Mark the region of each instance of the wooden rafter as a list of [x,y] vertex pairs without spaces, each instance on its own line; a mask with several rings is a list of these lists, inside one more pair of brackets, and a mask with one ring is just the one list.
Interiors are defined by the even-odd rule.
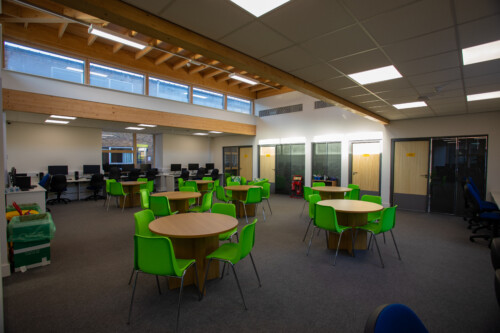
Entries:
[[97,38],[97,36],[95,35],[90,35],[88,38],[87,45],[90,46],[94,43]]
[[119,43],[115,43],[113,46],[113,53],[117,53],[124,45],[125,44]]
[[135,55],[135,59],[137,60],[141,58],[148,53],[153,49],[152,46],[149,46],[147,47],[142,50],[138,51]]
[[251,92],[255,92],[266,89],[270,89],[270,87],[263,85],[257,85],[250,89]]
[[64,23],[60,24],[58,32],[58,38],[61,39],[64,34],[65,30],[66,31],[68,24],[69,23]]

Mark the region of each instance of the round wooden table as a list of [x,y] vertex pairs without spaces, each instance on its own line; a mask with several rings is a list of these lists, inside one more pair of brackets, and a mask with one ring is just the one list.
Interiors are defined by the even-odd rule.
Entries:
[[[367,222],[367,214],[369,213],[381,211],[383,206],[375,203],[358,200],[353,200],[336,199],[332,200],[325,200],[318,202],[318,205],[325,206],[329,206],[335,208],[337,219],[339,225],[348,226],[356,226],[365,225]],[[355,241],[354,248],[361,250],[366,250],[367,245],[366,238],[366,232],[362,230],[359,230]],[[340,245],[340,249],[345,249],[352,253],[352,242],[351,237],[342,237]],[[338,235],[334,233],[330,233],[328,243],[328,248],[332,249],[336,249],[338,239]]]
[[313,192],[314,191],[318,191],[320,195],[322,200],[339,199],[344,199],[345,192],[349,192],[353,190],[350,188],[345,187],[329,186],[321,186],[319,187],[312,187]]
[[[232,185],[224,187],[225,191],[226,190],[232,191],[233,204],[235,204],[237,217],[245,217],[245,211],[243,205],[239,200],[245,200],[247,196],[247,193],[250,188],[262,188],[261,186],[247,185]],[[247,216],[255,216],[255,204],[251,204],[246,206]]]
[[207,192],[209,184],[213,184],[215,182],[212,180],[195,180],[196,183],[200,192]]
[[[238,220],[227,215],[211,213],[192,213],[188,214],[177,214],[159,218],[153,221],[149,224],[149,228],[153,233],[169,237],[173,245],[176,258],[189,259],[196,259],[198,272],[199,290],[203,290],[204,278],[207,260],[204,258],[219,247],[219,241],[218,234],[232,230],[238,226]],[[219,277],[219,270],[218,261],[213,261],[210,267],[207,279],[213,279]],[[194,274],[194,270],[189,270],[185,278],[185,286],[196,282]],[[169,279],[169,284],[170,288],[176,288],[180,286],[180,279]]]
[[[145,184],[148,182],[140,181],[124,181],[119,183],[123,184],[122,185],[124,192],[128,194],[127,195],[125,199],[125,203],[124,207],[136,207],[140,206],[140,185]],[[124,198],[120,196],[120,205],[123,206],[123,202]]]
[[189,199],[198,198],[202,195],[198,192],[171,191],[169,192],[162,192],[151,194],[151,196],[164,196],[168,198],[171,209],[173,212],[177,211],[180,213],[186,213],[189,209]]

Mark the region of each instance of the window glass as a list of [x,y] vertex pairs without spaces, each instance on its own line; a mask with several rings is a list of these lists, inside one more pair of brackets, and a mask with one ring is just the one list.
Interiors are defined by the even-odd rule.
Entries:
[[[126,164],[133,164],[133,133],[107,132],[102,132],[102,162],[105,172],[109,165]],[[131,152],[122,152],[125,150]]]
[[193,88],[193,104],[196,104],[215,108],[222,109],[224,108],[224,98],[223,94],[213,92],[197,88]]
[[130,72],[118,69],[91,63],[90,66],[90,85],[133,93],[142,94],[144,93],[144,75]]
[[313,177],[318,176],[322,177],[325,176],[340,179],[341,173],[341,142],[330,142],[328,143],[313,143],[312,158],[312,171]]
[[189,102],[189,86],[168,81],[158,79],[149,77],[149,95],[152,96],[168,99],[184,102]]
[[52,78],[78,83],[83,83],[84,67],[84,61],[33,48],[20,45],[9,42],[5,42],[5,68],[11,70]]
[[242,99],[230,96],[227,96],[227,110],[250,114],[251,114],[252,106],[252,102],[249,100]]
[[153,163],[153,155],[154,151],[153,142],[153,134],[136,134],[137,156],[137,164],[149,164]]

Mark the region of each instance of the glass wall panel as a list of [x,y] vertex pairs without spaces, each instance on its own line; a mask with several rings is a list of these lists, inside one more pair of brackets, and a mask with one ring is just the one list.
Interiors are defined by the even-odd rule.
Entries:
[[193,104],[201,105],[220,109],[224,109],[224,95],[210,91],[205,90],[197,88],[193,88]]
[[119,69],[91,63],[90,66],[90,85],[139,94],[144,94],[144,75],[126,71]]
[[78,83],[83,83],[84,71],[84,61],[33,48],[20,45],[5,41],[4,45],[5,54],[4,56],[6,69],[57,79]]
[[431,173],[430,192],[431,196],[430,205],[431,212],[454,213],[455,208],[456,188],[456,138],[444,138],[440,139],[432,139],[432,160]]
[[331,142],[329,143],[313,143],[312,150],[312,172],[313,176],[325,176],[332,178],[340,179],[341,175],[341,142]]
[[305,144],[290,144],[286,145],[276,145],[276,163],[275,178],[276,184],[275,193],[290,194],[291,192],[292,176],[297,175],[304,177],[305,173]]
[[240,112],[242,113],[251,114],[252,106],[252,102],[249,100],[242,99],[230,96],[227,96],[227,110],[232,111]]
[[162,98],[184,102],[189,103],[189,86],[173,82],[158,79],[149,77],[149,95]]
[[136,152],[137,158],[137,165],[145,164],[149,164],[153,163],[154,149],[153,142],[154,142],[152,134],[136,134],[136,144],[137,148]]

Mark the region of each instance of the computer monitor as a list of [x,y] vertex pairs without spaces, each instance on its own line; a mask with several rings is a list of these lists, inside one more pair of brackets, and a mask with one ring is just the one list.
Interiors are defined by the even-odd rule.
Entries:
[[181,164],[171,164],[170,172],[171,171],[181,171],[182,169]]
[[22,190],[26,190],[30,189],[31,183],[31,177],[27,176],[17,176],[16,174],[15,181],[15,186],[17,186]]
[[191,171],[195,171],[199,169],[199,164],[197,163],[189,163],[188,166],[188,170]]
[[133,164],[122,164],[121,166],[121,170],[124,171],[132,171],[135,167],[135,165]]
[[66,165],[59,165],[57,166],[48,166],[48,173],[51,175],[68,175],[68,166]]
[[151,170],[151,164],[147,163],[149,164],[140,164],[140,169],[142,172],[146,172],[150,170]]
[[86,175],[100,174],[101,173],[101,169],[100,165],[83,165],[83,174]]
[[214,163],[206,163],[205,168],[207,170],[212,170],[216,167],[214,167]]

